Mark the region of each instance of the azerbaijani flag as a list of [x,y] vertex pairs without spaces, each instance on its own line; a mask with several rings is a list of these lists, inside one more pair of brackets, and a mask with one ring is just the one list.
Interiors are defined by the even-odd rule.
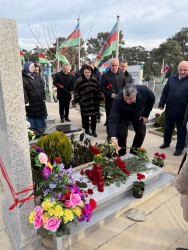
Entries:
[[20,49],[20,58],[22,61],[24,65],[25,61],[23,53],[21,47]]
[[49,61],[48,60],[44,55],[40,49],[38,49],[39,63],[48,63],[49,65]]
[[71,73],[74,75],[76,74],[76,67]]
[[110,69],[110,65],[111,59],[108,60],[103,64],[100,66],[99,70],[101,73],[105,73]]
[[101,60],[101,58],[108,56],[112,54],[112,52],[116,50],[116,46],[117,40],[116,42],[117,36],[117,21],[111,32],[108,36],[104,43],[103,47],[100,50],[98,54],[95,59],[94,64],[94,66],[100,65],[99,64]]
[[58,49],[56,54],[56,58],[59,58],[59,56],[67,47],[76,46],[80,45],[80,39],[81,35],[79,25],[78,23],[74,31],[63,41]]
[[59,61],[61,61],[65,64],[69,65],[70,70],[71,68],[71,66],[68,60],[63,53],[62,51],[58,57]]

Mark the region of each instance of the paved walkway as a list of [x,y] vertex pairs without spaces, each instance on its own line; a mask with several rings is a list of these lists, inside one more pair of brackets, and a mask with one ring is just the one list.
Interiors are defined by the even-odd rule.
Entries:
[[[180,197],[174,187],[170,185],[170,187],[136,207],[143,210],[147,215],[146,222],[135,222],[126,218],[125,214],[114,220],[110,223],[102,227],[84,239],[72,246],[72,250],[90,250],[94,249],[107,250],[118,250],[122,249],[129,250],[164,250],[168,249],[173,250],[177,247],[181,247],[188,248],[188,223],[185,222],[182,215],[182,209],[180,205]],[[165,164],[164,170],[176,176],[183,154],[177,157],[173,156],[175,149],[175,140],[171,143],[170,147],[164,150],[159,149],[159,145],[163,143],[163,138],[156,135],[151,134],[147,132],[143,147],[147,150],[150,161],[156,152],[165,153],[167,157]],[[4,222],[1,210],[2,205],[3,189],[0,182],[0,249],[5,250],[13,249],[12,243],[8,233],[7,228]],[[96,138],[91,137],[92,143],[99,142],[104,142],[106,138],[105,124],[105,113],[101,118],[102,122],[97,125],[97,131],[98,137]],[[56,124],[60,123],[58,112],[58,103],[47,103],[48,115],[56,119]],[[71,124],[81,127],[80,113],[74,109],[70,109],[70,114]],[[131,146],[134,135],[134,131],[129,131],[128,141],[127,146]],[[52,249],[52,242],[44,242],[48,250]]]

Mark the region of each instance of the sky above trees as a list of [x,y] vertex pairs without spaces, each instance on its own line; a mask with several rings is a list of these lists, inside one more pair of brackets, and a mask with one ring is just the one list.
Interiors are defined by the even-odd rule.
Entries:
[[35,32],[39,34],[45,46],[45,39],[43,31],[45,29],[47,33],[51,33],[52,44],[54,41],[55,37],[67,37],[74,29],[77,23],[77,18],[80,17],[80,25],[82,38],[85,41],[91,37],[96,37],[98,32],[110,32],[114,25],[117,19],[117,14],[120,14],[120,29],[122,30],[125,42],[125,47],[142,46],[146,49],[150,50],[157,47],[168,38],[171,37],[181,30],[183,27],[187,27],[188,5],[188,0],[183,0],[179,1],[173,0],[165,0],[161,1],[155,0],[115,0],[109,0],[101,1],[97,0],[93,1],[80,0],[68,1],[56,1],[42,0],[38,1],[34,0],[29,2],[24,0],[0,0],[0,4],[4,7],[0,9],[0,17],[12,18],[17,21],[18,29],[18,34],[20,46],[26,49],[31,49],[39,45],[29,29],[29,25]]

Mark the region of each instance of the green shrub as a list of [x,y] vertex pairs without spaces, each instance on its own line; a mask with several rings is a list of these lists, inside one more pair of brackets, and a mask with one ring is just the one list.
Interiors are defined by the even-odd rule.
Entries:
[[69,140],[66,135],[62,132],[53,132],[49,134],[41,137],[38,141],[36,145],[37,146],[44,149],[45,152],[48,156],[50,161],[53,162],[53,159],[57,157],[59,157],[61,158],[63,163],[67,166],[69,165],[72,154],[72,149],[71,144]]
[[[162,112],[159,118],[159,123],[161,127],[161,131],[160,130],[158,131],[163,132],[164,134],[165,122],[165,112],[166,111]],[[176,135],[177,134],[176,130],[177,130],[176,122],[173,130],[173,135]]]
[[162,128],[164,132],[165,122],[165,112],[162,112],[159,118],[158,122]]

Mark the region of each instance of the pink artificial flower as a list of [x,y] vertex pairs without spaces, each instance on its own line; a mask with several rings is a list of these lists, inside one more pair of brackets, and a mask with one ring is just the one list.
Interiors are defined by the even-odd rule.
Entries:
[[52,218],[47,218],[47,220],[45,225],[46,229],[51,231],[54,232],[56,231],[60,224],[62,220],[60,218],[59,221],[57,217],[50,217]]
[[72,194],[70,195],[71,207],[74,208],[78,205],[82,205],[83,203],[83,202],[78,194]]
[[65,200],[64,206],[67,207],[71,208],[72,204],[70,200]]
[[52,169],[48,166],[47,166],[43,168],[42,172],[44,179],[47,179],[50,174],[52,171]]
[[44,153],[41,152],[38,156],[39,160],[42,164],[47,164],[48,160],[48,156]]
[[33,222],[35,230],[36,229],[37,229],[43,224],[44,220],[42,216],[35,216],[35,218]]
[[36,206],[35,211],[35,216],[41,216],[44,210],[44,208],[39,206]]

